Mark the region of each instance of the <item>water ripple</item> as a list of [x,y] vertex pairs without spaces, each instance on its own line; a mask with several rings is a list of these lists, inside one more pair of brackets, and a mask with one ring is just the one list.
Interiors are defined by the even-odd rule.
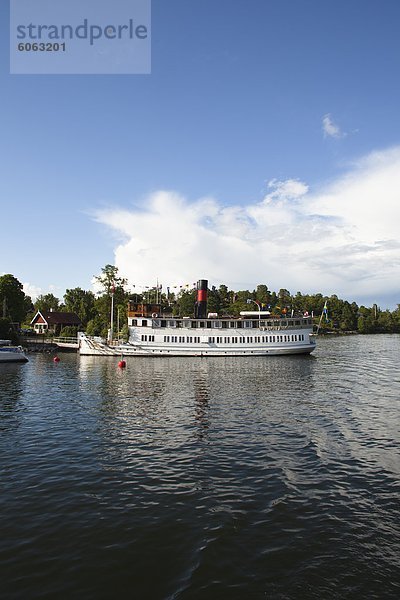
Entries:
[[399,336],[352,337],[321,341],[315,356],[240,360],[141,359],[129,361],[125,371],[118,370],[114,359],[65,355],[57,366],[47,356],[32,356],[28,365],[8,365],[0,370],[0,526],[0,571],[3,598],[137,598],[185,600],[203,599],[390,598],[399,597],[400,520],[399,516],[400,482],[399,421],[400,384],[397,371]]

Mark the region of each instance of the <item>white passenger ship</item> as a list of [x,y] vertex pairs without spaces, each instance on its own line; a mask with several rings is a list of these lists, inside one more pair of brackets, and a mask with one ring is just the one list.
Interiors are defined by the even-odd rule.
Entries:
[[174,316],[162,314],[160,305],[138,304],[128,304],[128,319],[129,337],[128,342],[122,343],[112,341],[106,342],[100,338],[90,337],[83,333],[79,334],[79,351],[81,355],[150,356],[256,356],[298,354],[310,354],[315,348],[315,342],[310,336],[313,330],[312,318],[308,316],[278,317],[260,309],[256,311],[243,311],[239,317],[220,317],[216,314],[207,312],[207,280],[200,280],[197,285],[197,298],[194,318]]

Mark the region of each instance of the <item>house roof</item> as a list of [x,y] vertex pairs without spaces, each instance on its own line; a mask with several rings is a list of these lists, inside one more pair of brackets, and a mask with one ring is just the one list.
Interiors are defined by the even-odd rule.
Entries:
[[41,313],[39,310],[30,323],[33,324],[39,320],[41,316],[43,320],[48,325],[80,325],[81,323],[80,319],[75,313],[67,312],[60,312],[50,311]]

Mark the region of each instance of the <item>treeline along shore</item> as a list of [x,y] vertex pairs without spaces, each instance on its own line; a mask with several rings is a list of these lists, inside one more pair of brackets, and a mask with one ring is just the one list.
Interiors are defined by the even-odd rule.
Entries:
[[[40,296],[34,301],[24,293],[23,286],[14,275],[8,274],[0,276],[0,304],[2,311],[0,318],[0,339],[15,339],[32,332],[32,321],[37,313],[61,312],[74,313],[79,319],[80,325],[62,327],[56,334],[64,336],[76,336],[78,329],[90,335],[106,336],[110,325],[111,298],[114,309],[114,322],[121,336],[127,336],[127,302],[158,304],[162,313],[192,317],[195,303],[195,290],[192,284],[163,288],[160,284],[137,293],[129,288],[127,280],[119,276],[118,268],[107,264],[95,278],[100,290],[97,294],[79,287],[67,289],[62,300],[50,293]],[[292,293],[283,287],[278,291],[271,291],[266,284],[260,284],[253,290],[231,290],[223,283],[219,287],[213,286],[208,293],[208,312],[235,316],[244,310],[258,310],[268,311],[275,316],[306,314],[313,317],[315,325],[319,327],[319,333],[400,333],[400,303],[394,311],[382,309],[376,304],[368,307],[341,299],[334,295]]]

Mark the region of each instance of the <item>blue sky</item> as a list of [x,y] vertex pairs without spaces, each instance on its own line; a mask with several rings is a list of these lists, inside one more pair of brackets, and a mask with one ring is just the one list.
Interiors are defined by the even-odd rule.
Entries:
[[107,262],[116,264],[132,286],[153,285],[157,278],[166,285],[183,284],[207,277],[211,284],[243,289],[266,283],[270,289],[332,294],[361,303],[378,302],[384,309],[400,302],[399,276],[400,250],[398,230],[400,197],[400,35],[400,3],[396,0],[284,0],[152,0],[152,75],[9,75],[9,3],[0,1],[0,186],[2,233],[0,273],[13,273],[31,294],[52,292],[61,299],[67,287],[91,288],[93,278]]

